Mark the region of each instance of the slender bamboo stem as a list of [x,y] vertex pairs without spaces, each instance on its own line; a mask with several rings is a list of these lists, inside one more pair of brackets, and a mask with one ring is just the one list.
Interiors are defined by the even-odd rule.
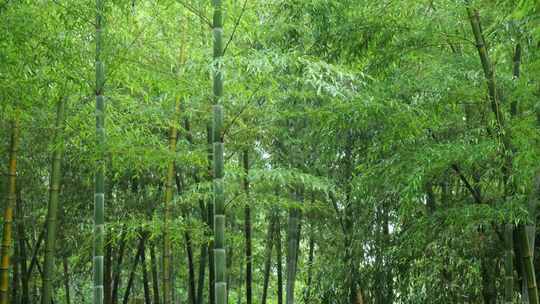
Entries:
[[27,261],[26,236],[24,224],[24,219],[23,215],[24,211],[20,188],[17,192],[16,207],[17,211],[16,212],[17,222],[16,224],[17,228],[19,256],[19,260],[21,276],[21,291],[20,304],[29,304],[29,278],[30,278],[27,265]]
[[17,156],[19,141],[19,121],[16,117],[12,123],[12,131],[10,148],[9,159],[7,202],[4,212],[4,216],[3,231],[1,249],[0,276],[0,304],[9,304],[9,277],[10,255],[12,243],[12,233],[13,211],[16,201],[16,184],[17,162]]
[[157,260],[155,252],[155,247],[152,243],[152,245],[150,248],[150,256],[152,281],[153,297],[153,303],[155,304],[160,304],[159,285],[158,275],[157,264]]
[[504,268],[505,272],[504,289],[504,300],[506,304],[511,304],[513,301],[513,288],[514,284],[513,275],[513,241],[513,224],[506,224],[504,227],[504,237],[505,251]]
[[520,246],[523,253],[523,257],[526,275],[529,299],[529,304],[538,304],[539,302],[537,286],[533,261],[534,257],[533,257],[531,249],[529,245],[529,237],[525,228],[522,224],[519,228],[520,240]]
[[129,275],[128,281],[124,295],[122,304],[128,304],[128,301],[131,294],[131,290],[133,287],[134,279],[136,270],[144,252],[144,244],[146,240],[145,236],[140,237],[140,238],[138,247],[132,268]]
[[118,303],[118,297],[120,285],[122,277],[123,261],[126,245],[127,230],[124,224],[121,231],[120,241],[117,252],[116,263],[114,269],[113,281],[112,285],[111,296],[111,303],[114,304]]
[[287,273],[286,296],[286,304],[294,304],[295,300],[294,294],[296,275],[297,260],[299,231],[299,209],[292,207],[289,211],[288,227],[287,240]]
[[[11,284],[12,288],[11,289],[11,301],[17,303],[21,302],[20,301],[18,292],[21,288],[19,286],[20,279],[19,266],[18,259],[19,261],[20,255],[19,244],[16,242],[14,242],[14,258],[12,259],[13,267],[12,283]],[[15,215],[13,216],[17,217],[18,210],[16,208],[15,210]]]
[[251,219],[250,197],[249,194],[249,182],[248,178],[249,170],[249,153],[247,149],[242,152],[241,160],[243,164],[244,170],[245,175],[243,184],[244,188],[247,198],[247,202],[244,211],[244,225],[245,243],[246,275],[245,279],[246,287],[246,304],[252,304],[252,260]]
[[[143,246],[141,256],[142,276],[145,304],[151,304],[151,298],[149,282],[148,277],[148,273],[146,259],[146,242],[144,242],[142,246]],[[148,238],[148,234],[145,232],[143,237],[146,239]]]
[[275,231],[274,233],[275,227],[275,216],[273,210],[269,217],[269,221],[267,231],[266,248],[264,269],[263,276],[263,289],[261,301],[261,304],[266,304],[269,283],[271,263],[272,259],[272,253],[274,240],[275,236],[274,237]]
[[[163,219],[164,224],[163,231],[163,303],[167,304],[171,303],[172,296],[171,257],[171,248],[169,232],[169,221],[171,204],[173,197],[173,193],[175,170],[175,164],[174,159],[171,159],[168,165],[165,186],[164,214]],[[173,123],[170,128],[169,135],[169,151],[172,155],[176,152],[177,134],[177,126]],[[180,103],[178,98],[175,104],[174,117],[172,121],[175,123],[180,112]]]
[[184,232],[186,250],[188,265],[188,304],[196,304],[196,294],[195,271],[193,251],[193,248],[191,238],[189,231]]
[[45,251],[44,270],[42,292],[42,304],[50,304],[52,295],[52,285],[54,274],[54,265],[56,238],[59,199],[61,179],[61,163],[63,151],[63,134],[65,102],[65,98],[61,98],[58,103],[57,110],[55,133],[53,142],[54,148],[52,155],[52,167],[50,180],[49,201],[47,220]]
[[65,294],[65,303],[67,304],[71,304],[70,289],[70,284],[69,277],[70,279],[69,268],[69,264],[67,253],[63,258],[63,279]]
[[205,277],[206,262],[207,258],[208,248],[206,244],[202,244],[200,250],[199,261],[198,276],[197,289],[196,300],[196,304],[202,304],[203,302],[203,296]]
[[104,304],[112,304],[112,256],[113,254],[112,249],[112,245],[109,239],[106,243],[105,247],[104,266],[105,270],[104,271]]
[[105,99],[104,94],[105,75],[104,64],[102,60],[103,31],[103,27],[105,0],[96,0],[95,44],[96,48],[95,60],[96,86],[95,90],[96,98],[96,135],[97,139],[96,144],[98,155],[96,164],[95,183],[94,208],[94,237],[93,272],[93,304],[103,304],[104,300],[103,272],[104,260],[104,241],[105,223],[104,219],[105,191],[105,170],[106,162],[105,151],[106,147],[105,130]]
[[[208,301],[209,304],[215,304],[215,278],[214,255],[214,243],[213,238],[210,237],[207,250],[208,256],[209,278],[208,285],[209,283],[208,290],[209,290],[208,295],[209,298]],[[207,131],[208,149],[209,179],[213,179],[213,171],[212,167],[213,155],[212,128],[210,124],[207,127]],[[214,204],[213,199],[208,200],[207,215],[207,223],[211,232],[213,233],[214,227]]]
[[276,254],[277,276],[277,295],[278,299],[277,300],[278,304],[283,304],[283,269],[282,244],[280,216],[277,212],[275,220],[275,232]]

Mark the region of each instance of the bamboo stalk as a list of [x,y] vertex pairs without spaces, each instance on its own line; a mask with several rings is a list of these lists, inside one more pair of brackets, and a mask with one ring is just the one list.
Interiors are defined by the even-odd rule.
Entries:
[[[172,294],[171,259],[171,248],[169,232],[169,221],[171,204],[173,197],[173,191],[175,171],[175,164],[174,159],[171,159],[168,165],[165,186],[164,214],[163,219],[164,224],[163,231],[163,303],[167,304],[171,303]],[[173,122],[170,128],[169,135],[169,151],[172,155],[176,152],[177,136],[177,129]],[[172,121],[175,123],[180,112],[180,103],[178,98],[175,104],[174,117]]]
[[223,94],[223,77],[221,60],[223,55],[223,33],[222,0],[213,0],[213,8],[214,8],[212,29],[213,33],[213,58],[214,62],[213,81],[213,123],[212,127],[213,157],[213,189],[214,211],[214,251],[215,287],[215,304],[227,304],[227,299],[226,261],[225,238],[225,200],[223,175],[224,167],[224,145],[222,136],[223,130],[223,109],[221,105]]
[[105,191],[105,170],[106,162],[105,151],[106,147],[105,130],[105,102],[104,91],[105,77],[104,64],[102,60],[102,37],[105,1],[103,0],[96,0],[95,43],[96,47],[95,62],[95,71],[96,85],[95,89],[96,99],[96,147],[98,152],[98,156],[96,164],[94,206],[94,243],[93,266],[93,304],[103,304],[104,300],[103,272],[104,260],[104,243],[105,223],[104,219]]
[[504,289],[504,300],[506,304],[511,304],[513,301],[513,288],[514,284],[513,275],[513,224],[506,224],[504,227],[504,239],[505,249],[504,268],[505,272]]
[[529,245],[529,237],[525,228],[522,224],[519,228],[520,240],[520,246],[523,253],[523,257],[526,275],[527,279],[527,283],[529,299],[529,304],[538,304],[539,302],[537,286],[534,267],[533,262],[534,256],[533,258],[532,252]]
[[[209,296],[208,303],[211,304],[215,304],[215,278],[214,255],[214,243],[213,238],[210,237],[207,250],[208,256],[209,277],[208,286],[208,298]],[[213,179],[212,167],[213,157],[213,151],[212,128],[210,123],[207,127],[208,155],[208,162],[209,166],[208,170],[209,174],[209,179]],[[208,201],[207,214],[207,222],[209,229],[213,234],[214,226],[214,204],[213,198]]]
[[263,289],[261,301],[261,304],[266,304],[267,299],[267,295],[269,283],[270,272],[272,257],[272,253],[274,240],[275,236],[274,237],[275,231],[274,233],[275,227],[275,217],[273,210],[269,217],[269,221],[267,230],[267,234],[265,254],[265,260],[263,278]]
[[153,304],[160,304],[159,285],[158,273],[157,264],[157,260],[155,252],[155,247],[153,243],[150,248],[150,257],[152,281],[153,297]]
[[26,242],[27,242],[24,224],[23,212],[24,212],[20,189],[17,190],[16,207],[16,212],[17,222],[16,224],[18,239],[19,260],[21,276],[21,291],[20,304],[29,304],[29,281],[30,277],[27,265],[27,255]]
[[10,254],[12,243],[12,233],[13,211],[16,201],[16,185],[17,163],[17,156],[19,141],[19,121],[16,117],[12,123],[12,131],[10,147],[9,160],[8,182],[7,201],[4,212],[4,216],[3,231],[1,249],[0,276],[0,304],[9,304],[9,276]]
[[242,152],[241,160],[243,164],[245,175],[243,184],[244,188],[247,198],[247,202],[244,211],[244,223],[245,245],[245,259],[246,275],[245,279],[246,287],[246,304],[252,304],[252,260],[251,219],[250,197],[249,194],[249,182],[248,178],[249,170],[249,153],[247,149]]
[[126,288],[123,299],[123,304],[128,304],[128,301],[131,294],[131,290],[133,286],[134,279],[136,270],[144,252],[144,244],[146,240],[145,236],[141,236],[139,242],[138,247],[134,261],[128,278],[128,282]]
[[61,181],[61,163],[63,151],[63,136],[64,120],[65,98],[61,98],[58,103],[57,108],[57,112],[55,132],[53,143],[54,147],[52,159],[52,167],[50,180],[49,203],[47,214],[47,221],[45,249],[44,270],[42,292],[42,304],[50,304],[52,295],[52,285],[54,274],[54,266],[55,250],[57,231],[58,210]]
[[275,233],[276,253],[277,275],[277,295],[278,299],[277,300],[278,304],[283,304],[283,271],[282,243],[280,217],[279,213],[276,212],[275,225]]
[[[149,282],[148,277],[148,273],[146,259],[146,242],[144,242],[142,246],[141,260],[142,272],[143,287],[144,293],[145,304],[151,304],[151,298]],[[143,237],[148,240],[148,234],[145,232]]]

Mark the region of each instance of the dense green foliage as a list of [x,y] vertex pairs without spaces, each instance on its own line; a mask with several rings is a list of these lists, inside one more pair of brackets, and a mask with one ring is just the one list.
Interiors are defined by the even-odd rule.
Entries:
[[[540,6],[536,0],[425,0],[379,1],[357,0],[161,0],[84,0],[48,1],[4,0],[0,2],[0,162],[0,197],[5,214],[3,239],[1,272],[0,291],[13,304],[48,302],[48,290],[54,303],[190,303],[351,303],[538,303],[537,279],[540,274],[540,244],[536,226],[540,196]],[[17,166],[13,168],[13,135],[18,133]],[[65,105],[65,128],[57,116],[57,105]]]

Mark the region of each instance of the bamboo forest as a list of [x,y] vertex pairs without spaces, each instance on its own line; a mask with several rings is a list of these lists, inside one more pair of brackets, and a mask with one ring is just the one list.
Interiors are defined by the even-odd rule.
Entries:
[[540,0],[0,0],[0,304],[480,304],[540,304],[540,229],[535,228],[540,220]]

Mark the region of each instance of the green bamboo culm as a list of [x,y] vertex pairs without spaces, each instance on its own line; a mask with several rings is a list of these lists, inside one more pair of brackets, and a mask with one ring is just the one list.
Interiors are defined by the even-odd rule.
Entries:
[[94,242],[93,265],[93,304],[103,304],[104,300],[103,272],[104,252],[104,212],[105,196],[104,192],[105,188],[105,167],[106,163],[105,150],[105,103],[104,90],[105,76],[104,65],[102,61],[102,47],[104,0],[96,0],[96,20],[95,25],[96,29],[95,36],[96,51],[95,58],[96,85],[95,89],[96,99],[96,144],[98,155],[96,164],[95,183],[94,206]]
[[[171,159],[167,168],[167,174],[165,184],[164,217],[163,215],[164,226],[163,229],[163,303],[167,304],[171,303],[172,295],[171,248],[169,230],[169,221],[171,210],[171,205],[173,197],[173,187],[175,172],[175,164],[174,159]],[[174,119],[169,131],[169,153],[174,154],[176,150],[177,138],[178,131],[174,123],[177,119],[180,109],[180,101],[177,99],[175,104]]]
[[4,218],[2,238],[1,249],[0,280],[0,304],[9,304],[9,277],[10,255],[12,243],[12,233],[13,211],[16,201],[16,186],[17,164],[17,155],[19,143],[19,135],[20,129],[18,116],[13,121],[10,147],[9,160],[8,183],[7,200],[4,211]]
[[[170,229],[169,225],[171,210],[171,205],[174,194],[174,179],[176,175],[174,157],[168,163],[165,185],[165,198],[164,202],[163,229],[163,304],[169,304],[173,299],[173,287],[172,260],[170,235],[169,231]],[[177,141],[178,135],[178,130],[176,123],[179,119],[181,107],[180,106],[180,97],[178,97],[175,102],[175,107],[171,124],[169,131],[169,151],[173,156],[176,152]],[[179,55],[180,72],[184,67],[186,57],[187,39],[187,28],[189,21],[187,18],[182,18],[184,19],[181,25],[181,43]],[[179,77],[182,76],[181,71]]]
[[223,96],[223,77],[221,60],[223,56],[223,31],[222,4],[221,0],[213,0],[213,55],[214,68],[213,75],[213,134],[212,138],[213,144],[213,189],[214,211],[214,258],[215,280],[215,304],[227,304],[226,264],[225,235],[225,205],[224,184],[223,180],[224,172],[224,145],[222,136],[223,120],[223,109],[221,105]]
[[295,302],[294,292],[297,268],[298,248],[299,236],[300,214],[299,209],[295,207],[291,207],[289,210],[288,226],[287,241],[287,272],[286,295],[286,304],[294,304]]
[[51,303],[53,277],[54,275],[54,259],[56,239],[57,223],[57,219],[59,200],[61,177],[61,162],[63,151],[63,138],[64,122],[65,98],[61,98],[57,104],[57,111],[53,141],[52,164],[50,179],[49,202],[47,214],[46,231],[45,254],[41,304],[47,304]]
[[225,215],[224,211],[225,203],[223,177],[223,156],[224,144],[220,140],[220,134],[223,118],[222,106],[216,104],[213,108],[214,112],[213,127],[213,136],[214,140],[213,145],[213,189],[214,211],[214,258],[215,280],[215,304],[223,304],[227,303],[226,263],[225,236]]
[[520,246],[523,253],[523,259],[525,271],[527,279],[527,283],[529,299],[529,304],[539,304],[539,302],[537,286],[534,267],[534,258],[531,249],[529,245],[529,237],[524,225],[520,225],[518,231],[520,238]]
[[244,230],[245,236],[246,272],[245,278],[246,288],[246,304],[252,304],[252,241],[251,220],[250,195],[249,193],[250,187],[248,176],[249,174],[249,150],[246,148],[243,152],[239,160],[243,164],[244,170],[245,175],[243,184],[246,195],[248,199],[248,202],[245,207],[244,212]]
[[504,283],[504,302],[507,304],[511,304],[513,301],[513,288],[514,284],[513,279],[513,241],[513,224],[505,224],[504,231],[505,256],[504,261],[505,278]]

